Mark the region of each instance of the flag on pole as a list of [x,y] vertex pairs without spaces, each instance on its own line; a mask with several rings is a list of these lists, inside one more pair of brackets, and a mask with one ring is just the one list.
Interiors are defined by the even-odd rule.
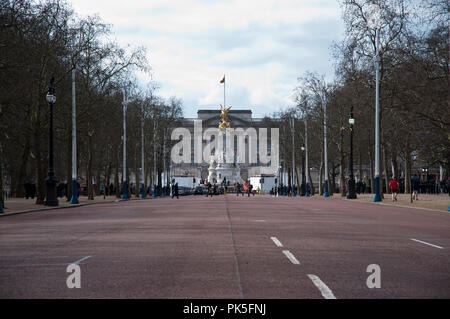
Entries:
[[220,82],[221,83],[225,83],[225,74],[224,76]]

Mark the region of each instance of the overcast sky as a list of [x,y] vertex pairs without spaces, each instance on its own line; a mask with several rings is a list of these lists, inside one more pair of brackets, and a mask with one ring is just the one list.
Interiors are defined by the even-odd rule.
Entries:
[[[165,97],[176,96],[183,100],[185,117],[195,117],[198,109],[219,108],[219,104],[223,104],[223,84],[218,83],[226,73],[226,104],[234,109],[252,109],[255,117],[261,117],[293,105],[292,92],[297,83],[297,78],[307,71],[316,71],[331,79],[334,73],[330,50],[333,41],[339,41],[343,36],[344,28],[341,19],[341,10],[337,0],[145,0],[70,0],[74,8],[79,15],[99,14],[104,21],[113,25],[114,36],[121,45],[142,46],[147,47],[148,58],[152,68],[152,77],[159,85],[158,95]],[[142,87],[150,81],[149,77],[141,76]]]

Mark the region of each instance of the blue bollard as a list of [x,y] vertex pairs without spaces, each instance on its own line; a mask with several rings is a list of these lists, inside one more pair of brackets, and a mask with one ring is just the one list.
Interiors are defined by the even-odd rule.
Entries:
[[126,200],[128,199],[127,194],[127,182],[123,182],[123,189],[122,196],[122,200]]
[[141,199],[144,199],[146,197],[145,190],[145,185],[143,184],[141,184]]
[[78,193],[78,185],[76,180],[72,180],[72,196],[70,202],[72,204],[79,204]]
[[383,200],[381,200],[380,191],[380,179],[379,177],[375,177],[375,195],[373,201],[374,202],[379,202]]
[[325,186],[324,197],[326,198],[330,196],[329,194],[328,185],[328,181],[325,181]]

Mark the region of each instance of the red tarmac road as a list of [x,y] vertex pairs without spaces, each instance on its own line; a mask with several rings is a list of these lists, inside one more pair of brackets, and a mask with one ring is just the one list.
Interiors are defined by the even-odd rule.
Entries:
[[[228,195],[209,198],[202,196],[181,197],[177,200],[166,198],[105,204],[17,215],[0,218],[0,298],[288,298],[450,298],[450,213],[365,204],[338,199],[308,198],[239,197]],[[68,289],[66,282],[69,275],[65,268],[72,263],[77,263],[81,270],[81,288]],[[380,265],[381,288],[368,289],[366,281],[371,274],[365,271],[372,264]]]

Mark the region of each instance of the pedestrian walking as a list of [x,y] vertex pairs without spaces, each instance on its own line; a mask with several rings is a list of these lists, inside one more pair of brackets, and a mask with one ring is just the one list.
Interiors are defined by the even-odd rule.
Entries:
[[399,184],[395,176],[389,183],[390,189],[391,189],[392,197],[392,202],[397,201],[398,190],[399,188]]
[[31,191],[32,193],[31,189],[32,187],[30,182],[28,181],[27,180],[24,184],[25,195],[26,199],[30,199],[28,198],[31,197]]
[[31,199],[35,199],[34,198],[36,195],[36,184],[34,181],[31,185],[31,194],[30,192]]
[[175,195],[177,198],[178,200],[179,198],[179,190],[178,181],[175,185]]
[[212,193],[212,186],[210,182],[208,182],[207,187],[207,195],[206,197],[208,197],[210,194],[211,198],[213,194]]
[[418,193],[420,185],[420,181],[418,176],[416,175],[418,174],[414,174],[414,175],[411,179],[411,186],[413,194],[413,198],[414,200],[418,200]]
[[178,200],[179,198],[179,190],[178,183],[176,183],[173,185],[172,194],[172,199],[176,196]]

